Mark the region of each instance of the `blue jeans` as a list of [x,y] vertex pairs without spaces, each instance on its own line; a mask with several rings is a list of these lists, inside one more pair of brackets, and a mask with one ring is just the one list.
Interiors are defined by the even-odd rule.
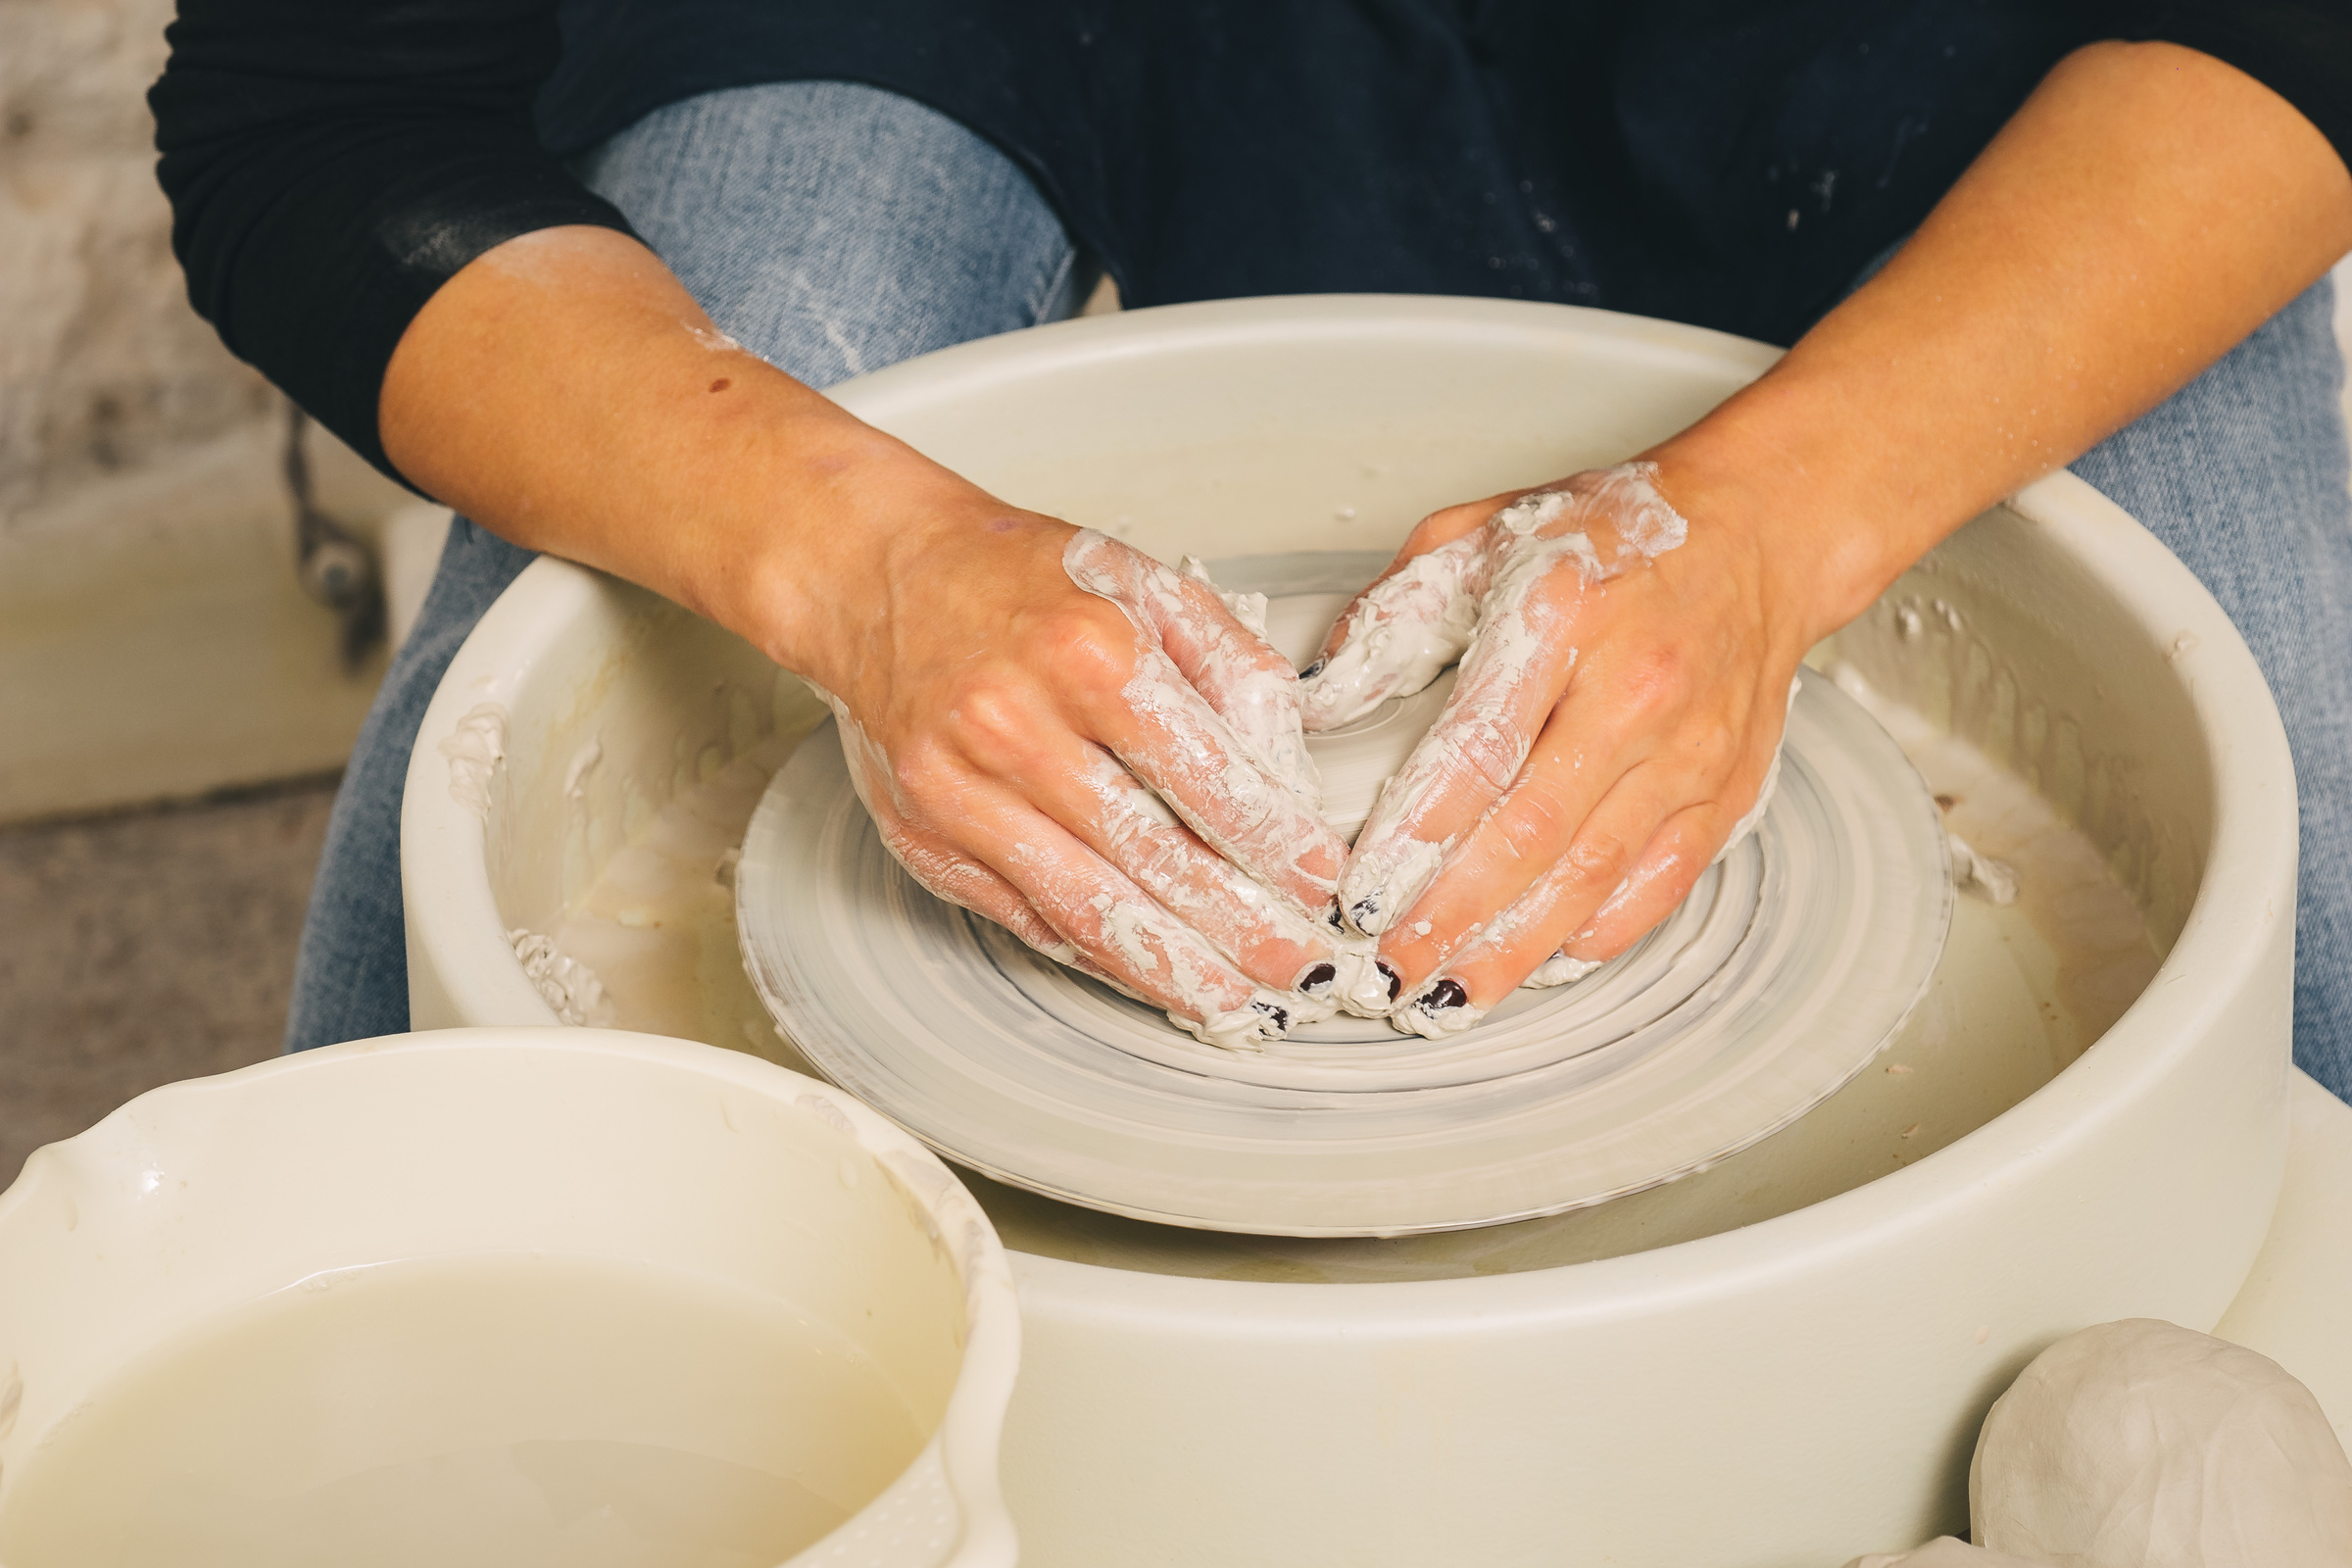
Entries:
[[[1066,315],[1082,282],[1078,258],[1051,209],[1002,153],[934,112],[878,90],[837,82],[722,90],[653,114],[581,160],[583,176],[621,207],[725,331],[799,378],[819,386],[939,347]],[[2279,701],[2298,766],[2303,808],[2295,1042],[2297,1061],[2337,1094],[2352,1099],[2352,503],[2329,284],[2323,280],[2172,400],[2085,456],[2075,469],[2151,528],[2207,583],[2245,635]],[[407,999],[397,843],[400,792],[422,711],[460,641],[531,557],[461,519],[432,590],[363,732],[336,806],[303,941],[287,1050],[406,1028]]]

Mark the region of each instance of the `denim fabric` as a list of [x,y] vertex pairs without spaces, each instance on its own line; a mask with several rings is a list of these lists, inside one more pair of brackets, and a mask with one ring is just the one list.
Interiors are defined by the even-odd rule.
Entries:
[[[582,173],[625,212],[727,332],[794,374],[818,386],[935,348],[1066,315],[1087,280],[1059,222],[1023,174],[984,141],[935,113],[869,87],[806,83],[719,91],[660,110],[581,159]],[[2167,403],[2084,457],[2075,469],[2155,531],[2208,585],[2244,633],[2279,700],[2298,766],[2303,808],[2295,1049],[2298,1062],[2338,1095],[2352,1098],[2352,506],[2328,284],[2321,283]],[[422,711],[459,643],[530,556],[461,520],[410,643],[395,662],[345,775],[305,930],[286,1049],[297,1050],[408,1026],[397,842],[400,792]]]
[[2333,286],[2325,278],[2176,396],[2082,458],[2073,469],[2153,531],[2210,589],[2246,638],[2278,703],[2295,760],[2301,810],[2294,1047],[2297,1063],[2341,1098],[2352,1099],[2352,472],[2340,402],[2344,368],[2332,326]]
[[[1022,172],[987,142],[932,110],[866,86],[821,81],[727,90],[660,109],[579,160],[584,179],[622,210],[725,332],[799,379],[819,386],[959,342],[1069,315],[1091,280],[1054,212]],[[301,941],[284,1049],[294,1051],[407,1029],[409,1018],[398,842],[401,792],[423,711],[460,645],[498,595],[534,557],[462,518],[454,526],[432,588],[367,718],[337,797]]]

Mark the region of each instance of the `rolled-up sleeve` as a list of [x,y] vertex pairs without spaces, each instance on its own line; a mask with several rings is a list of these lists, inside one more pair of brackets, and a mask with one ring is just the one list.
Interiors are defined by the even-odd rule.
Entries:
[[194,305],[229,346],[346,442],[395,478],[377,433],[377,401],[386,368],[404,330],[440,285],[482,252],[526,231],[573,223],[628,230],[618,210],[587,191],[537,141],[530,106],[560,48],[553,7],[534,3],[322,3],[318,0],[182,0],[166,71],[148,95],[156,118],[160,180],[173,208],[173,242]]

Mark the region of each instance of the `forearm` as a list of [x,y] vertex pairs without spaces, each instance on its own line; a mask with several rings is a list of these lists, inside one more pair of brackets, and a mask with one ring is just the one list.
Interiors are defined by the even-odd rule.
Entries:
[[1160,1005],[1205,1040],[1227,1045],[1279,1036],[1295,1011],[1329,1004],[1291,989],[1336,978],[1330,934],[1311,917],[1327,901],[1347,849],[1269,764],[1281,740],[1299,741],[1290,663],[1248,633],[1205,587],[1106,538],[1001,503],[724,339],[661,262],[633,240],[599,229],[557,228],[513,238],[459,270],[415,318],[393,355],[379,405],[384,448],[411,478],[511,540],[613,571],[727,625],[831,697],[854,780],[891,851],[924,886]]
[[539,143],[531,124],[531,101],[556,61],[560,38],[551,0],[350,0],[326,7],[303,0],[180,0],[168,68],[149,95],[157,120],[158,176],[173,207],[173,248],[186,270],[191,301],[229,346],[366,457],[381,466],[376,400],[385,366],[408,323],[446,279],[478,255],[515,235],[558,224],[627,227],[618,211],[584,189]]
[[379,412],[385,451],[411,480],[514,542],[598,566],[653,589],[747,636],[780,662],[821,679],[814,649],[828,641],[822,619],[842,595],[826,589],[878,569],[892,530],[904,535],[977,493],[723,337],[660,261],[630,237],[595,228],[556,228],[518,237],[473,261],[436,294],[403,335],[384,381]]
[[1668,491],[1693,515],[1752,522],[1758,548],[1804,564],[1806,609],[1795,637],[1816,638],[1859,612],[1912,561],[1989,504],[2067,463],[2170,395],[2303,290],[2352,246],[2352,174],[2311,122],[2259,82],[2209,57],[2168,44],[2092,45],[2062,62],[1886,269],[1807,334],[1774,369],[1696,426],[1656,450]]

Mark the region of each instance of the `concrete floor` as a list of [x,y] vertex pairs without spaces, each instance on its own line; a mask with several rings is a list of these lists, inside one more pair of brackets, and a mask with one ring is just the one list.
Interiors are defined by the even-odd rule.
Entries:
[[136,1095],[171,1081],[227,1070],[275,1055],[285,1017],[301,922],[332,798],[332,781],[313,781],[233,799],[87,820],[0,830],[0,1188],[11,1182],[32,1149],[78,1132]]

